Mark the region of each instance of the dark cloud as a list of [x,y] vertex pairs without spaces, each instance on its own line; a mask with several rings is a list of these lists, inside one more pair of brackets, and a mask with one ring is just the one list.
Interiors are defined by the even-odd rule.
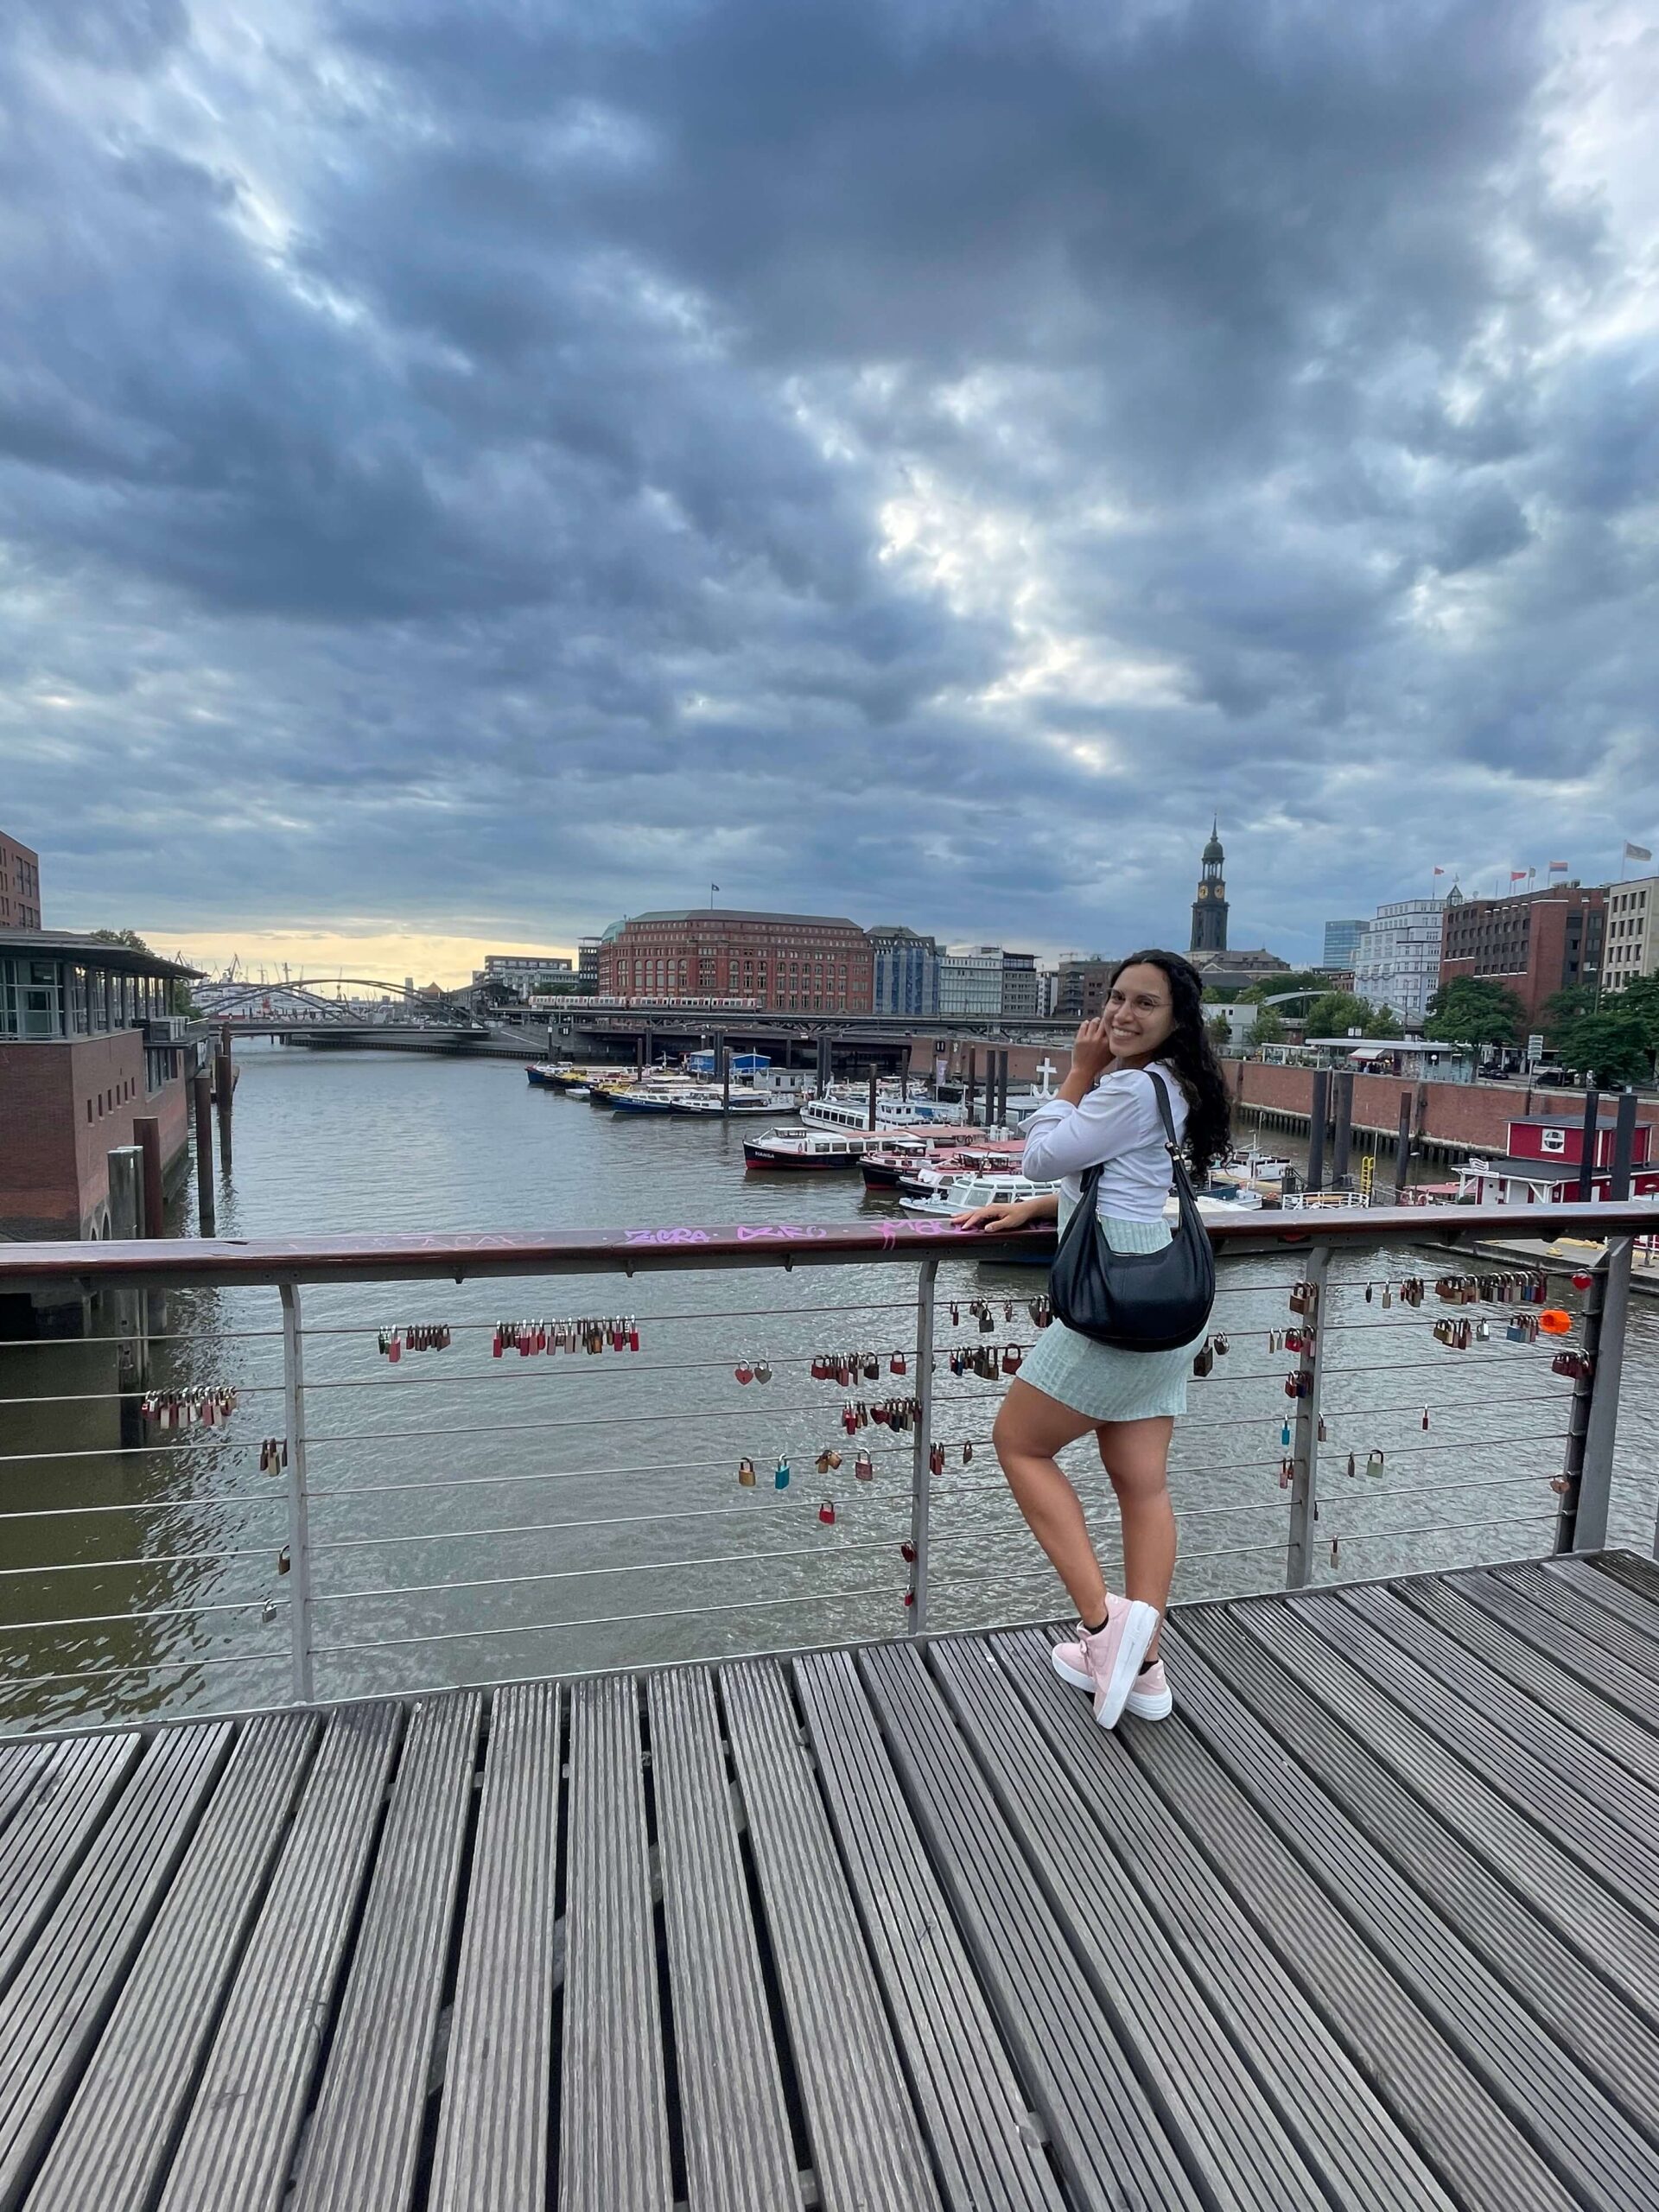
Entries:
[[729,895],[1057,947],[1177,932],[1211,805],[1226,817],[1236,932],[1306,954],[1325,911],[1360,911],[1444,863],[1472,870],[1549,846],[1592,874],[1620,837],[1659,825],[1653,713],[1658,343],[1642,301],[1654,242],[1598,159],[1590,92],[1616,85],[1615,25],[1537,0],[1427,0],[1249,10],[1213,0],[1101,10],[1081,0],[641,0],[602,10],[498,0],[274,0],[233,17],[162,0],[35,0],[0,30],[0,290],[9,341],[0,358],[0,818],[46,849],[57,913],[213,925],[384,915],[432,930],[566,935],[719,878]]

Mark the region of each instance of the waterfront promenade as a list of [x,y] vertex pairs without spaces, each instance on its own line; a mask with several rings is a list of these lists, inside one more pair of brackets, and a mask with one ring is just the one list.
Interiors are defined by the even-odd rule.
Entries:
[[1659,2201],[1659,1569],[1618,1554],[1185,1609],[1166,1637],[1178,1716],[1103,1735],[1028,1630],[122,1731],[0,1750],[0,2205],[46,2212],[301,2208],[672,2212],[671,2208],[1254,2208],[1303,2212],[1642,2212]]

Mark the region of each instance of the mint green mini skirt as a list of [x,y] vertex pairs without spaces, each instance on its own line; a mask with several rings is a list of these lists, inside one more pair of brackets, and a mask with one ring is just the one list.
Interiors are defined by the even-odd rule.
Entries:
[[[1123,1421],[1184,1414],[1186,1408],[1186,1384],[1194,1357],[1205,1340],[1203,1333],[1191,1344],[1168,1351],[1139,1352],[1102,1344],[1073,1332],[1056,1319],[1039,1336],[1020,1368],[1020,1379],[1093,1421]],[[1156,1251],[1172,1242],[1167,1221],[1134,1220],[1101,1215],[1099,1224],[1111,1250],[1138,1253]],[[1059,1224],[1063,1232],[1071,1205],[1062,1196]]]

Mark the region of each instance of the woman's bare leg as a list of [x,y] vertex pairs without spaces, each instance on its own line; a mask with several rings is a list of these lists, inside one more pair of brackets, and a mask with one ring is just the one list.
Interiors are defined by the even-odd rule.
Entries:
[[993,1427],[993,1443],[1014,1496],[1031,1530],[1059,1574],[1084,1625],[1093,1627],[1104,1621],[1108,1611],[1105,1586],[1077,1492],[1055,1460],[1058,1451],[1095,1428],[1097,1424],[1017,1377],[1011,1384]]
[[[1167,1486],[1167,1457],[1173,1424],[1170,1416],[1099,1424],[1100,1454],[1118,1501],[1122,1522],[1125,1591],[1128,1597],[1155,1605],[1161,1618],[1167,1604],[1177,1555],[1176,1522]],[[1158,1656],[1158,1638],[1155,1634],[1147,1656],[1148,1664]]]

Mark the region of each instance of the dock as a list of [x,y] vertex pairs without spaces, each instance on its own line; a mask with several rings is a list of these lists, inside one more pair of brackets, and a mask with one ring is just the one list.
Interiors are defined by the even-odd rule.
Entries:
[[1209,2212],[1642,2212],[1659,2196],[1659,1567],[1618,1552],[1177,1608],[1166,1634],[1176,1716],[1106,1734],[1048,1667],[1046,1634],[1030,1628],[0,1744],[0,2212],[633,2212],[1123,2207]]

